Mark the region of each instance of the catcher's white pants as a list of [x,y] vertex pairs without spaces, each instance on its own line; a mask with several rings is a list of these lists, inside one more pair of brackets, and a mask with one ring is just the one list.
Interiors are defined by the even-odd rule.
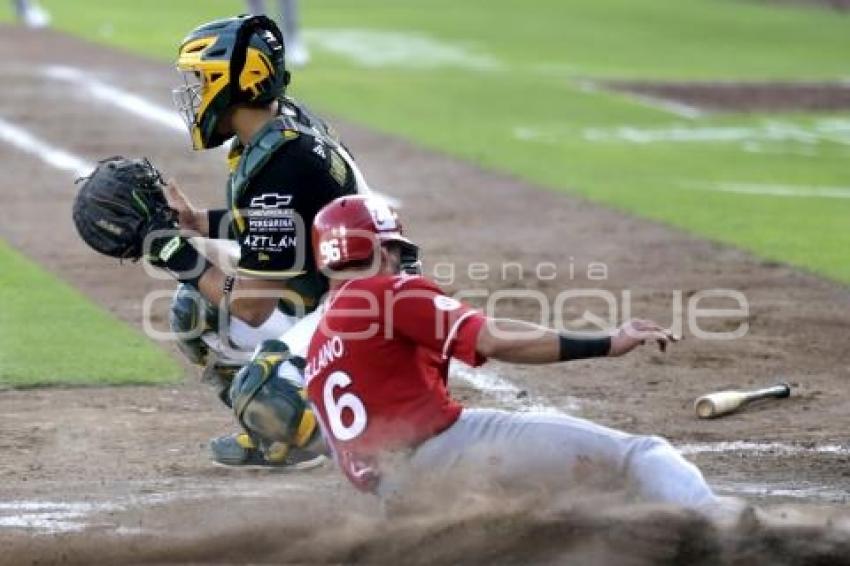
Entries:
[[[321,319],[321,313],[318,309],[300,319],[276,311],[268,321],[258,328],[253,328],[235,317],[230,318],[229,340],[243,352],[253,352],[264,340],[277,339],[285,342],[294,356],[306,357],[310,341]],[[303,377],[291,364],[284,364],[281,368],[280,376],[288,379],[300,386],[304,386]]]
[[646,501],[662,502],[694,507],[709,505],[715,501],[715,496],[698,469],[686,460],[665,440],[656,436],[639,436],[608,428],[585,420],[564,415],[532,413],[516,413],[485,409],[465,409],[457,422],[443,432],[420,445],[401,465],[393,466],[382,478],[378,488],[379,495],[391,497],[401,495],[412,483],[423,479],[450,479],[452,484],[490,484],[513,489],[540,490],[555,494],[589,485],[624,488]]

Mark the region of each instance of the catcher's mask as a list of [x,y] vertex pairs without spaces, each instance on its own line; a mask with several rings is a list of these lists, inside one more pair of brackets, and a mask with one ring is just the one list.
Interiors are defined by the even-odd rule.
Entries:
[[181,44],[176,65],[184,80],[184,85],[172,91],[175,105],[189,127],[193,146],[195,150],[217,147],[233,135],[219,132],[221,119],[233,105],[243,103],[258,105],[265,105],[282,96],[289,81],[289,73],[285,67],[283,36],[276,24],[266,16],[247,16],[244,15],[203,24],[191,32]]
[[372,195],[354,195],[337,198],[319,211],[314,219],[312,229],[312,241],[315,259],[318,269],[326,274],[375,261],[378,247],[384,245],[398,246],[400,253],[400,270],[406,273],[417,274],[421,273],[421,262],[419,258],[419,247],[405,236],[397,214],[382,198]]
[[316,430],[316,418],[305,402],[303,389],[288,380],[278,376],[278,368],[281,363],[288,363],[290,356],[287,346],[278,340],[267,340],[261,344],[251,363],[240,370],[234,378],[230,388],[230,397],[231,405],[237,418],[244,428],[254,433],[267,442],[279,442],[301,447],[310,440]]

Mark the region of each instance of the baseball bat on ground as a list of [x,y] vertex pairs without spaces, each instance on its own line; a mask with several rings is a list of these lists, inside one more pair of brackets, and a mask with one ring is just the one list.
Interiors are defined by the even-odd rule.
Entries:
[[747,391],[732,390],[716,392],[699,397],[694,404],[694,408],[698,417],[703,419],[712,418],[728,414],[755,400],[770,398],[785,398],[790,396],[790,388],[788,384],[784,383],[762,389]]

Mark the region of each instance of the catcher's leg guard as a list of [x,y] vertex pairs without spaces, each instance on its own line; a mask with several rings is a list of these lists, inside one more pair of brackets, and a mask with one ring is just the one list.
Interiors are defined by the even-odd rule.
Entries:
[[292,469],[303,469],[319,465],[324,459],[314,449],[320,446],[320,435],[315,417],[305,400],[303,388],[280,375],[281,367],[286,366],[298,371],[292,364],[286,343],[275,340],[268,340],[262,344],[250,364],[241,369],[233,380],[227,399],[240,423],[245,428],[246,433],[217,438],[210,443],[213,461],[221,465],[243,467],[286,467]]

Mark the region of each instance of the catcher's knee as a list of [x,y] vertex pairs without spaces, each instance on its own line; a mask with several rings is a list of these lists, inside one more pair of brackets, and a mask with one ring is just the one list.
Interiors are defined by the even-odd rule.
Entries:
[[259,350],[250,363],[239,371],[234,378],[229,391],[229,399],[237,419],[244,428],[268,443],[276,442],[301,447],[313,442],[320,435],[315,416],[307,404],[304,390],[292,381],[280,377],[281,365],[292,365],[287,345],[277,340],[267,340],[261,344]]
[[205,332],[217,330],[219,313],[218,309],[203,297],[198,290],[189,285],[180,284],[175,291],[170,308],[169,319],[170,328],[176,338],[178,347],[185,356],[192,362],[202,366],[208,362],[209,348],[201,338]]

